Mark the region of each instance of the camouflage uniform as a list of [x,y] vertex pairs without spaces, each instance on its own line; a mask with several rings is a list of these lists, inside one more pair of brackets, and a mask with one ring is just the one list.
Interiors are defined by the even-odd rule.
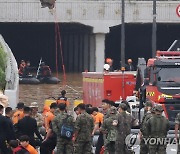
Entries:
[[75,131],[77,134],[77,135],[74,146],[75,146],[75,149],[74,154],[92,154],[92,132],[94,128],[94,122],[92,116],[85,112],[83,113],[81,113],[77,118],[75,124]]
[[116,148],[115,153],[118,154],[127,154],[131,153],[127,148],[125,142],[125,140],[128,134],[129,135],[131,132],[131,128],[132,118],[130,114],[124,111],[124,112],[118,114],[118,120],[117,131],[118,131],[116,143],[115,148]]
[[[118,122],[117,113],[117,109],[115,107],[111,107],[110,109],[110,113],[109,117],[105,119],[103,125],[102,123],[101,131],[104,132],[105,132],[106,141],[104,147],[105,145],[105,150],[104,154],[114,154],[115,152],[115,143],[117,134],[117,120]],[[116,124],[114,124],[115,122]]]
[[[99,154],[101,150],[103,145],[104,145],[105,142],[106,144],[106,135],[101,132],[100,132],[97,143],[96,148],[95,154]],[[103,113],[104,115],[103,120],[103,124],[106,118],[107,119],[109,116],[109,108],[107,111]]]
[[[104,113],[103,124],[104,122],[104,121],[110,117],[110,109],[109,109]],[[104,146],[106,144],[107,140],[106,136],[107,135],[103,134]]]
[[152,112],[151,114],[152,108],[152,103],[150,102],[146,102],[146,107],[151,107],[151,111],[147,111],[142,120],[140,130],[142,134],[142,138],[143,137],[140,143],[140,154],[147,154],[149,150],[148,149],[148,145],[146,144],[145,143],[144,139],[148,138],[148,134],[146,132],[146,128],[147,130],[146,125],[147,121],[152,117]]
[[36,113],[38,114],[32,115],[32,119],[33,117],[37,122],[37,126],[38,128],[43,126],[43,117],[40,113]]
[[[148,120],[146,124],[147,130],[146,132],[149,138],[157,138],[155,139],[159,138],[161,139],[162,138],[166,138],[168,130],[169,130],[169,122],[165,117],[160,114],[156,114],[154,115]],[[166,154],[166,144],[156,144],[150,145],[152,144],[148,143],[149,145],[149,154],[156,154],[154,153],[162,154]],[[156,111],[163,111],[162,107],[161,105],[157,105],[155,108]]]
[[[175,119],[175,124],[178,124],[180,129],[180,113],[178,113]],[[180,145],[178,141],[177,152],[177,154],[180,154]]]
[[[68,154],[72,154],[73,152],[73,145],[72,140],[66,139],[61,137],[60,132],[61,128],[63,124],[64,119],[66,119],[67,118],[67,121],[66,121],[68,125],[74,126],[74,118],[66,113],[67,112],[60,112],[54,119],[52,122],[52,127],[54,132],[56,133],[57,137],[57,154],[64,154],[64,153]],[[67,117],[68,116],[69,116],[68,119]]]

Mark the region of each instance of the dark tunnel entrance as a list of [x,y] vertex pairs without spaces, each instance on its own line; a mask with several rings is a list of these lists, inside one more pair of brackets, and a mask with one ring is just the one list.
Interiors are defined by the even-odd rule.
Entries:
[[[23,59],[30,61],[32,66],[36,66],[37,67],[41,57],[54,71],[56,67],[56,58],[55,25],[54,23],[0,23],[0,32],[11,49],[15,56],[18,63]],[[86,69],[90,69],[90,59],[88,54],[94,49],[94,43],[92,43],[94,40],[94,36],[92,33],[92,27],[87,26],[80,24],[73,23],[68,24],[64,23],[59,23],[63,50],[64,60],[65,67],[67,72],[81,72]],[[62,70],[60,51],[60,47],[58,44],[58,63],[59,71],[63,71]],[[93,45],[93,47],[89,45]]]
[[[144,57],[146,60],[151,57],[152,53],[151,41],[152,35],[152,24],[126,24],[126,28],[125,33],[126,36],[125,41],[126,45],[125,46],[125,53],[126,61],[128,58],[132,58],[133,60],[134,65],[137,65],[138,57]],[[179,24],[157,24],[157,50],[162,50],[166,51],[170,46],[173,42],[174,40],[179,39],[180,39],[180,31]],[[110,29],[110,33],[106,35],[106,37],[105,56],[114,59],[114,68],[119,70],[120,66],[120,50],[121,38],[120,40],[121,34],[121,27],[119,24],[118,26],[112,27]]]
[[[0,23],[0,32],[12,50],[18,63],[21,59],[30,60],[32,65],[37,67],[41,56],[48,65],[55,70],[56,64],[55,58],[56,60],[55,37],[55,23]],[[93,71],[95,70],[90,68],[91,67],[90,63],[90,53],[93,53],[95,49],[95,36],[92,32],[93,28],[81,24],[71,23],[61,23],[60,28],[64,58],[65,67],[67,72],[81,72],[87,69]],[[126,24],[126,60],[132,58],[135,66],[137,63],[138,57],[144,57],[146,60],[151,57],[151,40],[152,24]],[[114,59],[114,68],[119,70],[120,66],[120,42],[121,32],[120,25],[110,28],[110,33],[106,34],[105,47],[105,56]],[[167,50],[175,39],[180,39],[180,33],[179,24],[157,24],[157,50]],[[58,57],[59,65],[59,71],[62,71],[61,60],[61,56]],[[60,55],[60,51],[58,48],[58,53]],[[92,56],[95,58],[95,55]]]

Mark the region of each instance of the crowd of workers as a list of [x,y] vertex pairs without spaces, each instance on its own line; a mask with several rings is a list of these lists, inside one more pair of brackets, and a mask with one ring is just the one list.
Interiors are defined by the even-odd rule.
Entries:
[[[113,67],[113,59],[109,58],[106,58],[104,67],[104,71],[107,72],[114,72],[115,71]],[[127,64],[126,64],[124,69],[123,67],[124,71],[135,71],[135,69],[132,63],[133,63],[132,59],[128,59],[127,62]]]
[[[106,99],[102,100],[102,104],[101,108],[93,107],[90,105],[80,104],[73,109],[76,114],[76,118],[68,114],[68,107],[69,103],[66,97],[65,98],[66,91],[63,90],[58,100],[50,105],[50,107],[44,106],[42,114],[38,113],[38,105],[35,101],[28,107],[21,103],[17,103],[17,109],[14,113],[11,107],[5,107],[5,117],[3,113],[4,106],[0,105],[0,146],[1,154],[37,154],[36,148],[40,146],[40,154],[52,154],[55,148],[57,149],[57,154],[92,154],[92,138],[98,131],[99,135],[96,147],[95,154],[127,154],[132,153],[132,149],[126,145],[126,137],[131,133],[131,129],[134,124],[134,118],[130,115],[131,110],[128,101],[122,101],[117,108],[114,102]],[[159,145],[146,143],[144,139],[151,138],[165,138],[169,129],[169,121],[162,115],[163,109],[161,105],[157,105],[153,107],[153,102],[147,101],[145,105],[145,114],[142,121],[139,135],[141,140],[140,147],[140,154],[152,154],[159,153],[166,154],[166,144]],[[178,113],[176,120],[176,128],[180,123],[180,116]]]
[[[21,60],[21,62],[19,66],[19,76],[24,78],[31,77],[32,77],[31,70],[34,68],[32,67],[31,66],[30,61],[25,62],[25,60]],[[37,77],[38,79],[42,78],[51,77],[51,70],[49,66],[44,63],[46,62],[41,62],[37,73]],[[104,71],[113,72],[114,72],[113,63],[113,59],[109,58],[106,58],[104,67]],[[124,71],[135,71],[135,69],[132,63],[133,63],[132,59],[128,59],[124,69],[126,70]]]
[[[23,78],[24,78],[32,77],[31,70],[34,68],[30,66],[30,64],[31,66],[30,61],[25,62],[25,60],[21,60],[21,62],[19,66],[19,76]],[[51,77],[51,71],[50,67],[45,64],[45,62],[41,62],[37,73],[37,77],[38,79],[42,78]]]

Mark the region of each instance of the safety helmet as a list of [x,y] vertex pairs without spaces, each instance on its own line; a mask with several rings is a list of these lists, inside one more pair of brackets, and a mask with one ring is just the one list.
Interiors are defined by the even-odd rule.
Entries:
[[110,58],[106,58],[106,63],[111,63],[112,61],[112,59]]
[[105,70],[108,71],[110,67],[109,64],[105,64],[104,67]]

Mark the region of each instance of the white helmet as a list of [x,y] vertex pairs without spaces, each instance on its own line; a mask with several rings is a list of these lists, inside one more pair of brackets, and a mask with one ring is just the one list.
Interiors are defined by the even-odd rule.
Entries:
[[104,68],[107,72],[109,70],[110,66],[109,64],[104,64]]

